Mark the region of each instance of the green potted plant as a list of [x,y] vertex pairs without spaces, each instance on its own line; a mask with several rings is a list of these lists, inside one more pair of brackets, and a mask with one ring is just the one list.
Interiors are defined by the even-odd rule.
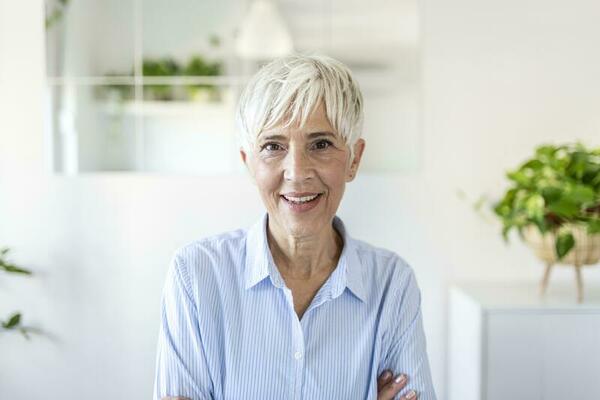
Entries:
[[557,263],[575,266],[578,291],[578,300],[582,302],[582,288],[580,266],[596,264],[600,259],[600,148],[590,149],[578,142],[560,145],[543,145],[536,148],[534,155],[527,159],[516,169],[508,171],[506,175],[511,184],[502,197],[493,207],[494,213],[501,219],[503,226],[502,234],[506,241],[511,230],[516,229],[521,237],[547,265],[542,284],[542,293],[545,291],[552,266]]
[[[184,74],[188,76],[197,76],[204,77],[221,75],[223,67],[221,62],[208,62],[201,55],[196,55],[189,60],[184,70]],[[220,94],[219,87],[213,84],[192,84],[186,86],[189,97],[194,100],[201,101],[218,101],[221,99]]]
[[[174,59],[167,57],[155,60],[147,58],[143,60],[142,71],[144,77],[170,77],[179,75],[181,71],[180,67]],[[154,84],[150,85],[146,85],[144,89],[144,98],[151,100],[169,101],[174,99],[173,91],[171,86],[166,84]]]
[[[22,316],[20,312],[14,312],[4,320],[0,320],[0,331],[19,331],[29,340],[28,332],[31,330],[24,326],[21,320]],[[31,275],[31,271],[19,267],[11,263],[5,258],[10,249],[4,248],[0,250],[0,270],[8,273],[26,275]]]

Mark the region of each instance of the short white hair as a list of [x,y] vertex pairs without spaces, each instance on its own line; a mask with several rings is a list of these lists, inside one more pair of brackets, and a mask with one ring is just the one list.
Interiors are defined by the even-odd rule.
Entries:
[[324,102],[327,118],[334,129],[345,141],[350,150],[350,160],[354,159],[354,145],[362,134],[363,116],[363,98],[358,83],[352,76],[350,69],[338,60],[322,55],[311,55],[295,54],[278,58],[263,66],[249,81],[243,90],[239,99],[235,115],[239,146],[248,151],[254,146],[257,138],[262,131],[282,124],[284,128],[294,124],[301,126],[305,124],[308,117],[320,101]]

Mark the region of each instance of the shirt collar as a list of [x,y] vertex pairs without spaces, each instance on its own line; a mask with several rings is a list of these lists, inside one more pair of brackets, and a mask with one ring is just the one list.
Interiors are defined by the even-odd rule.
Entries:
[[[274,286],[280,288],[285,287],[285,283],[273,260],[267,240],[268,213],[266,211],[262,216],[248,231],[246,240],[245,277],[245,289],[250,289],[268,276]],[[331,297],[336,298],[343,292],[346,287],[357,297],[362,301],[366,301],[366,296],[364,284],[364,271],[357,254],[355,241],[350,237],[342,220],[336,215],[333,219],[333,225],[343,238],[344,246],[337,265],[335,269],[326,283],[326,290],[330,291]]]

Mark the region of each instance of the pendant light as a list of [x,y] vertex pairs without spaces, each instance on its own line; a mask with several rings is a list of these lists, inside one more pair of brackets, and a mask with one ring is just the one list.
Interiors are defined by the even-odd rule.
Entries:
[[254,60],[260,60],[273,58],[289,54],[293,52],[293,47],[292,38],[287,26],[276,6],[272,0],[254,0],[251,5],[249,11],[242,21],[235,43],[235,51],[237,55],[245,59]]

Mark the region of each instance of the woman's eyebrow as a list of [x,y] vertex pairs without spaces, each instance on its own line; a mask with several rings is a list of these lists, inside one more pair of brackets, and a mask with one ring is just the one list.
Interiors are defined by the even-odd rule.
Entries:
[[327,136],[335,138],[335,136],[332,132],[326,131],[319,131],[317,132],[313,132],[308,135],[309,140],[310,139],[323,136]]
[[[307,136],[310,140],[311,139],[318,137],[326,136],[327,137],[331,137],[335,138],[336,137],[332,132],[328,131],[316,131],[318,132],[313,132],[308,134]],[[269,140],[286,140],[287,138],[286,136],[278,134],[272,134],[274,135],[269,135],[261,136],[260,139],[264,141]]]
[[260,140],[266,141],[267,140],[285,140],[287,136],[275,134],[273,135],[260,136]]

